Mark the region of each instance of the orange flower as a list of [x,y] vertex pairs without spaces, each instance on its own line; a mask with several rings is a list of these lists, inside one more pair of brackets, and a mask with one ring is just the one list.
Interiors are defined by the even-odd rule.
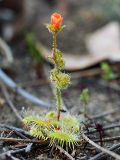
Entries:
[[61,23],[63,19],[63,18],[60,14],[56,13],[53,13],[51,16],[51,26],[54,28],[59,28]]

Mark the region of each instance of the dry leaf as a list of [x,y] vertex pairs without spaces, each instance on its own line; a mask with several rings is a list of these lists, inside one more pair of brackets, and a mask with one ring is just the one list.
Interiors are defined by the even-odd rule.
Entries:
[[94,55],[92,56],[97,57],[104,60],[104,59],[108,59],[118,61],[120,61],[120,30],[119,23],[117,22],[110,22],[112,23],[108,24],[102,28],[98,30],[92,34],[87,37],[86,42],[87,47],[91,55]]

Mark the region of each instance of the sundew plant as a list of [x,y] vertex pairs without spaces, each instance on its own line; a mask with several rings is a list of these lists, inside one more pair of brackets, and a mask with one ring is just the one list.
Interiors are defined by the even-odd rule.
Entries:
[[88,88],[87,88],[83,90],[81,95],[80,96],[80,100],[83,102],[84,110],[83,112],[85,117],[87,116],[87,110],[86,112],[87,106],[87,105],[90,101],[88,97],[89,97],[88,94]]
[[108,63],[104,62],[101,63],[101,68],[103,72],[101,76],[101,77],[104,81],[108,81],[113,80],[117,78],[117,75],[114,73],[112,71]]
[[55,111],[51,111],[42,116],[38,115],[30,115],[24,118],[23,121],[28,127],[30,131],[30,134],[40,139],[49,140],[51,144],[56,143],[59,145],[73,148],[77,143],[79,140],[79,123],[76,117],[66,113],[65,115],[61,115],[61,89],[66,89],[70,83],[70,77],[68,74],[62,73],[61,69],[63,69],[65,65],[65,61],[63,58],[61,51],[57,49],[56,38],[59,32],[65,27],[61,25],[63,18],[60,14],[54,12],[51,16],[51,24],[47,24],[46,26],[48,29],[53,35],[54,46],[52,51],[52,55],[47,58],[50,58],[54,63],[54,67],[55,68],[50,71],[50,77],[51,83],[53,83],[55,87],[56,91],[57,107],[57,114]]

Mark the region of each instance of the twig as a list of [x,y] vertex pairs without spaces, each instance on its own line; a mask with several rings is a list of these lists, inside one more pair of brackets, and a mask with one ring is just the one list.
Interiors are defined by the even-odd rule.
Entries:
[[27,136],[30,136],[30,134],[26,131],[20,128],[15,127],[8,125],[0,123],[0,127],[5,128],[12,130],[14,130],[23,134]]
[[[110,114],[117,113],[115,112],[120,111],[120,107],[118,107],[109,111],[106,111],[97,115],[92,116],[88,119],[96,119],[104,117]],[[88,120],[87,118],[86,120]]]
[[27,152],[30,152],[31,148],[32,150],[33,143],[29,143],[29,145],[28,143],[25,151]]
[[62,148],[61,147],[57,145],[56,147],[60,150],[60,152],[64,153],[70,160],[75,160],[71,155]]
[[14,160],[19,160],[19,159],[12,156],[12,154],[16,154],[22,152],[26,151],[24,152],[30,152],[32,145],[33,144],[26,144],[28,145],[24,148],[15,150],[10,150],[1,154],[0,155],[1,158],[3,159],[7,158],[4,156],[7,156]]
[[[11,131],[10,132],[6,137],[7,138],[11,137],[13,135],[14,131],[13,130]],[[3,137],[2,135],[1,137]]]
[[[113,124],[103,127],[102,130],[107,130],[112,129],[118,127],[120,127],[120,123],[116,123],[118,124]],[[97,130],[95,129],[90,131],[89,130],[89,134],[97,132]],[[87,132],[88,131],[84,132],[87,133]]]
[[15,130],[13,132],[21,138],[26,139],[27,139],[27,137],[21,133]]
[[113,157],[118,160],[120,160],[120,156],[117,154],[111,151],[109,151],[109,150],[102,147],[97,144],[91,140],[85,135],[83,131],[83,127],[81,127],[81,136],[89,143],[93,146],[95,147],[106,154],[108,154],[108,155]]
[[118,127],[120,127],[120,123],[116,123],[118,124],[113,124],[103,127],[102,130],[106,130],[111,129]]
[[[102,140],[103,142],[107,142],[116,140],[120,140],[120,136],[116,136],[116,137],[102,138]],[[101,140],[97,139],[92,141],[96,142],[99,142]]]
[[6,88],[4,84],[1,83],[1,87],[4,95],[7,101],[7,102],[13,111],[20,122],[24,122],[22,120],[22,118],[19,113],[18,110],[17,110],[12,102],[13,101],[11,101]]
[[[12,155],[10,151],[9,151],[5,152],[5,153],[4,157],[6,155],[12,160],[21,160],[17,158],[16,158]],[[4,153],[3,152],[3,154],[4,154]]]
[[0,38],[0,49],[1,53],[3,53],[6,57],[7,61],[7,63],[5,63],[6,61],[3,63],[6,65],[11,64],[13,62],[13,58],[12,53],[10,48],[4,40]]
[[[49,141],[42,140],[32,139],[23,139],[9,138],[0,138],[0,141],[6,142],[10,142],[17,143],[15,142],[20,143],[28,143],[27,147],[26,148],[22,150],[23,149],[19,149],[18,152],[24,151],[29,152],[31,149],[33,143],[41,145],[49,145]],[[7,154],[8,155],[10,155],[17,152],[8,151],[8,152],[1,154],[0,157],[2,157]]]
[[71,75],[71,78],[74,79],[84,77],[89,77],[97,75],[99,75],[103,72],[102,71],[100,68],[96,68],[94,69],[90,69],[83,71],[78,71],[74,73],[74,71]]
[[29,143],[42,144],[49,144],[49,141],[42,140],[32,139],[23,139],[9,138],[0,138],[0,141],[9,142],[17,143],[15,142],[24,143]]
[[[21,148],[23,149],[18,149],[14,151],[15,150],[10,150],[1,154],[0,155],[1,158],[4,159],[5,159],[6,155],[9,156],[12,154],[21,153],[19,152],[23,152],[27,149],[25,148]],[[18,160],[17,158],[16,160]]]
[[3,69],[0,69],[0,79],[7,85],[11,88],[13,89],[19,94],[30,101],[36,104],[41,105],[45,107],[52,107],[51,104],[49,104],[32,95],[27,92],[21,88],[17,86],[17,84],[9,77],[1,70]]
[[[90,160],[97,160],[103,158],[105,156],[106,156],[104,152],[102,152],[89,159]],[[117,144],[107,149],[111,151],[116,149],[120,147],[120,143],[118,144]]]

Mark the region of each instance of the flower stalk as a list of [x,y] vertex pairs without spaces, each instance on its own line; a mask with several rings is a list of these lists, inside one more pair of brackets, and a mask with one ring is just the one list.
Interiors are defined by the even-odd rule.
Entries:
[[55,59],[56,47],[56,32],[54,32],[54,42],[53,55],[54,60]]
[[[56,93],[57,99],[58,111],[57,120],[59,121],[60,120],[60,116],[61,104],[61,100],[60,87],[59,89],[56,85]],[[53,35],[54,39],[54,43],[53,54],[53,59],[55,63],[55,70],[58,71],[59,71],[59,69],[57,65],[55,59],[56,61],[56,34],[57,36],[56,32],[53,33],[54,37]]]
[[84,109],[83,113],[85,118],[86,116],[87,118],[87,104],[90,102],[88,93],[88,89],[87,88],[83,90],[80,96],[80,99],[83,103]]
[[59,122],[60,118],[61,102],[61,94],[60,90],[66,88],[67,88],[68,84],[70,83],[70,79],[69,75],[66,74],[61,72],[61,69],[63,69],[65,65],[65,62],[62,56],[62,53],[57,49],[56,40],[57,33],[61,31],[64,27],[65,26],[60,26],[61,23],[63,19],[60,14],[54,13],[51,17],[51,25],[47,25],[47,28],[52,32],[53,36],[54,44],[53,53],[52,57],[47,57],[53,60],[55,65],[54,69],[51,72],[51,81],[55,84],[56,92],[57,102],[58,108],[58,112],[57,119]]
[[61,97],[60,90],[57,86],[56,88],[56,92],[57,98],[58,110],[57,120],[59,121],[60,120],[60,116],[61,104]]

